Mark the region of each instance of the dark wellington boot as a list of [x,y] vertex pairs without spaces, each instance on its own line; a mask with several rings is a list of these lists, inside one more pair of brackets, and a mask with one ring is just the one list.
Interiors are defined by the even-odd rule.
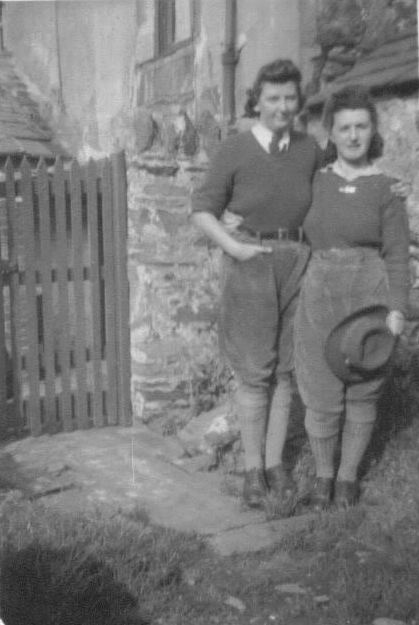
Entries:
[[357,481],[351,481],[337,480],[335,484],[335,490],[334,501],[335,505],[339,508],[346,509],[353,506],[358,502],[359,496],[359,485]]
[[245,477],[243,489],[243,498],[246,505],[252,508],[259,508],[263,506],[263,503],[267,493],[267,489],[263,470],[256,468],[250,470],[245,473]]
[[277,466],[266,469],[265,473],[268,487],[272,494],[279,499],[289,498],[296,490],[296,486],[289,472],[285,470],[282,465],[275,465]]

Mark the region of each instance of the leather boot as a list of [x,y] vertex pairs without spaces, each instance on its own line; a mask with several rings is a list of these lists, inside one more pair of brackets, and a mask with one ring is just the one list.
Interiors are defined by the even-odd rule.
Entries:
[[346,509],[353,506],[358,502],[359,496],[359,485],[357,481],[351,481],[337,480],[335,484],[335,491],[334,502],[337,507],[342,509]]
[[243,498],[246,505],[253,508],[259,508],[263,506],[264,499],[267,493],[267,489],[263,469],[255,468],[246,472],[245,475],[243,490]]
[[273,495],[279,499],[289,498],[296,490],[295,484],[289,472],[285,470],[283,466],[280,464],[266,469],[265,473],[268,486]]
[[309,496],[310,502],[314,509],[319,510],[326,510],[330,505],[332,500],[333,492],[333,478],[329,478],[317,477],[314,482],[312,489]]

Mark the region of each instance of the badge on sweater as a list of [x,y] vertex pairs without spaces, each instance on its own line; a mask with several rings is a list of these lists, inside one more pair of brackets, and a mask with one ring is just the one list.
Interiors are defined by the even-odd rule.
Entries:
[[347,194],[351,194],[355,193],[357,189],[356,188],[355,186],[349,184],[341,187],[339,187],[339,192],[345,193]]

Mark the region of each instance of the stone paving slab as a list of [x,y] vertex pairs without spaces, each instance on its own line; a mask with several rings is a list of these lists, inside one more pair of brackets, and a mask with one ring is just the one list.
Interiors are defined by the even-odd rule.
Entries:
[[209,537],[209,543],[221,554],[227,556],[235,553],[257,551],[271,546],[278,543],[293,531],[297,531],[302,530],[309,525],[316,515],[312,514],[307,514],[296,517],[259,523],[250,523],[241,528],[229,529]]
[[223,492],[223,472],[190,472],[182,467],[182,449],[173,438],[160,436],[143,425],[137,425],[130,428],[110,427],[19,440],[0,447],[0,473],[7,483],[12,481],[29,496],[43,497],[46,504],[76,510],[91,504],[110,504],[126,509],[138,506],[145,509],[153,522],[176,530],[196,532],[207,536],[213,547],[222,554],[260,549],[275,543],[294,525],[303,523],[303,517],[266,523],[263,511],[242,510],[239,499]]

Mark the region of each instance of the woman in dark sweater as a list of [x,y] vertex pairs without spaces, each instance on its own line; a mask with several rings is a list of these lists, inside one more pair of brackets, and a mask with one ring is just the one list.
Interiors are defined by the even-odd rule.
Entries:
[[[305,424],[315,462],[317,475],[312,492],[313,503],[321,507],[328,506],[333,496],[338,505],[346,506],[354,504],[358,497],[358,468],[370,439],[376,416],[376,405],[385,377],[383,372],[347,384],[333,372],[325,352],[326,342],[333,328],[347,316],[373,305],[384,305],[388,311],[386,323],[393,336],[403,332],[409,285],[408,270],[408,227],[406,213],[400,199],[393,194],[391,187],[394,181],[380,172],[372,161],[381,154],[382,141],[377,131],[377,111],[367,92],[359,87],[346,88],[331,96],[325,106],[324,123],[330,137],[329,145],[335,153],[335,161],[317,172],[313,184],[313,202],[304,224],[304,229],[313,253],[303,282],[295,319],[295,365],[299,390],[306,407]],[[335,483],[334,476],[334,457],[337,446],[342,414],[344,418],[341,443],[340,465]]]
[[[247,111],[259,118],[252,129],[227,139],[212,162],[204,183],[194,194],[192,203],[194,223],[224,251],[219,329],[221,347],[236,374],[237,390],[236,401],[245,459],[244,501],[251,507],[260,507],[268,489],[279,497],[287,496],[292,486],[282,464],[282,453],[286,436],[291,397],[290,373],[293,368],[293,340],[292,323],[300,282],[308,261],[309,249],[302,241],[302,224],[311,202],[312,178],[321,161],[321,152],[314,139],[294,130],[293,122],[302,105],[300,86],[301,74],[290,60],[278,60],[261,68],[249,96]],[[240,218],[240,226],[235,234],[229,234],[219,221],[226,209]]]

